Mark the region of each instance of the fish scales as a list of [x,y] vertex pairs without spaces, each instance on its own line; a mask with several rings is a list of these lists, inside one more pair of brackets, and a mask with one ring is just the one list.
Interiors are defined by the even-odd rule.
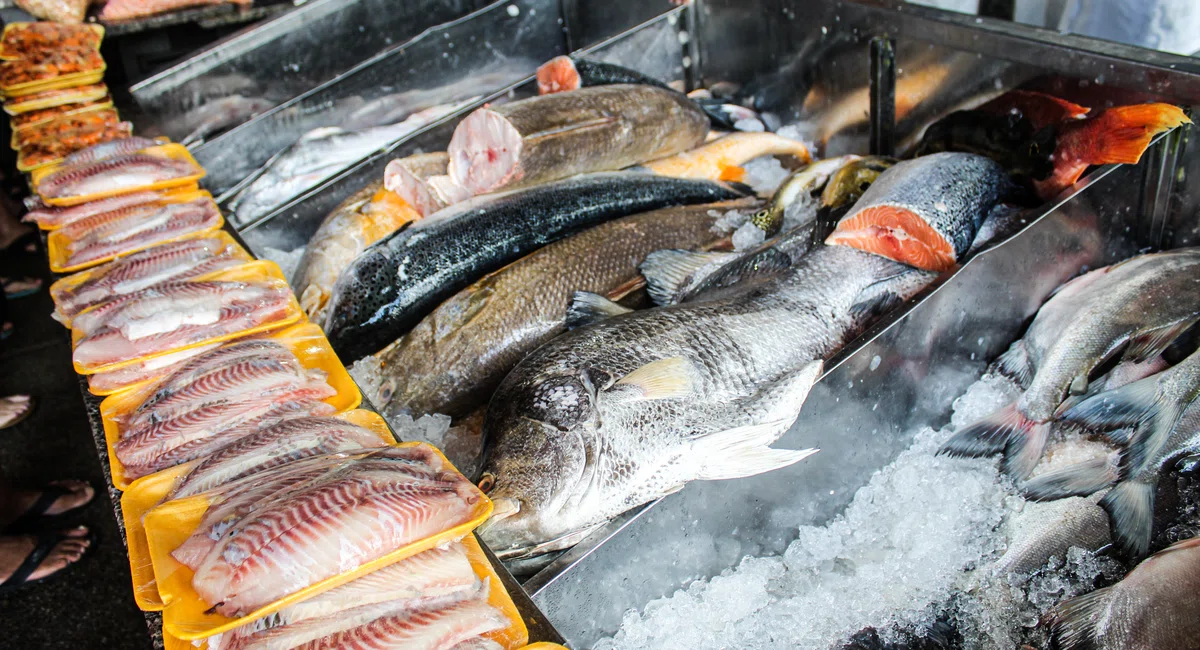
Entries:
[[190,470],[172,490],[168,498],[181,498],[203,492],[225,483],[312,456],[382,446],[386,444],[380,436],[368,429],[332,417],[311,417],[292,419],[270,426],[231,444],[206,457]]
[[347,363],[378,351],[408,331],[441,302],[485,274],[495,270],[544,245],[585,228],[620,217],[674,205],[687,205],[739,198],[736,192],[720,183],[676,179],[631,173],[611,173],[582,176],[500,195],[481,197],[455,205],[419,222],[365,251],[340,277],[331,298],[324,329],[338,355]]
[[192,583],[201,597],[227,615],[251,610],[304,587],[377,558],[399,547],[467,521],[476,497],[465,479],[435,483],[417,482],[403,472],[376,470],[339,477],[321,482],[252,513],[237,523],[215,546],[197,570]]
[[486,401],[505,374],[524,356],[565,329],[566,309],[575,290],[604,294],[637,275],[637,266],[649,252],[663,248],[693,248],[707,244],[720,237],[711,230],[715,219],[708,211],[751,206],[753,201],[665,208],[618,219],[549,245],[485,277],[448,299],[380,357],[387,378],[374,402],[381,409],[393,404],[418,414],[443,413],[462,418]]
[[[531,353],[505,378],[491,400],[483,428],[488,449],[483,469],[497,513],[481,530],[481,536],[501,557],[515,557],[535,549],[552,550],[625,510],[674,491],[689,480],[750,475],[795,462],[810,453],[766,449],[793,422],[822,362],[865,328],[879,312],[911,297],[930,283],[934,275],[876,256],[843,247],[820,247],[769,282],[719,300],[700,301],[613,316],[559,336]],[[748,444],[755,459],[777,454],[773,464],[735,462],[742,444]],[[705,440],[724,441],[723,433],[739,440],[705,453]]]
[[645,85],[611,85],[535,97],[499,106],[478,109],[459,123],[448,147],[450,178],[473,195],[505,189],[527,187],[580,174],[621,169],[691,149],[703,143],[709,129],[708,116],[682,94]]

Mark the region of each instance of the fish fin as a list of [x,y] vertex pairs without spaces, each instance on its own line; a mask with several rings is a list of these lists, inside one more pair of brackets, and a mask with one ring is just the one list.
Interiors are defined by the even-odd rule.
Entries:
[[309,284],[302,292],[299,298],[301,306],[305,313],[311,319],[315,321],[315,316],[320,310],[324,302],[324,296],[322,291],[315,285]]
[[1013,379],[1023,388],[1027,388],[1033,376],[1033,369],[1023,340],[1018,340],[994,362],[995,369],[1002,374]]
[[901,297],[891,292],[882,292],[852,305],[849,310],[851,315],[855,320],[872,319],[882,315],[893,309],[904,301]]
[[668,249],[655,251],[647,255],[639,268],[647,282],[647,290],[652,300],[659,305],[673,304],[676,297],[682,295],[688,286],[694,286],[700,278],[693,277],[698,271],[710,265],[715,269],[739,257],[738,253],[706,252],[696,252],[678,249]]
[[365,249],[364,252],[374,249],[386,247],[390,241],[398,237],[416,222],[410,221],[400,226],[398,229],[372,244]]
[[1064,410],[1058,418],[1062,421],[1076,423],[1088,428],[1101,431],[1135,425],[1152,416],[1158,408],[1157,376],[1152,376],[1109,391],[1103,392],[1088,398]]
[[1010,438],[1021,433],[1033,424],[1018,411],[1015,401],[968,426],[957,431],[940,449],[938,453],[958,457],[976,457],[1000,453],[1006,448]]
[[1096,647],[1095,631],[1098,620],[1113,598],[1113,587],[1106,587],[1063,602],[1056,609],[1052,632],[1058,647],[1064,650],[1090,650]]
[[1007,474],[1017,479],[1023,479],[1029,476],[1040,460],[1044,452],[1048,439],[1051,427],[1050,423],[1034,423],[1030,422],[1028,427],[1018,432],[1009,439],[1008,444],[1005,450],[1004,469]]
[[1180,108],[1170,104],[1152,103],[1148,104],[1115,107],[1102,111],[1097,115],[1083,120],[1080,128],[1087,131],[1087,137],[1083,139],[1087,144],[1088,151],[1075,153],[1092,165],[1119,163],[1133,164],[1138,162],[1154,136],[1190,121]]
[[1089,383],[1088,376],[1085,374],[1081,374],[1076,376],[1069,385],[1068,390],[1068,394],[1076,396],[1087,394]]
[[1101,435],[1112,444],[1120,446],[1125,446],[1130,443],[1136,430],[1131,427],[1124,427],[1102,432]]
[[1145,361],[1160,355],[1177,338],[1193,325],[1197,321],[1194,319],[1187,319],[1141,333],[1131,339],[1123,355],[1123,360],[1138,362]]
[[1114,542],[1132,558],[1141,559],[1148,553],[1153,527],[1153,510],[1155,485],[1138,481],[1124,481],[1119,483],[1100,501],[1100,505],[1109,513],[1111,519]]
[[752,476],[791,465],[817,452],[817,449],[792,450],[773,449],[768,446],[790,427],[794,420],[784,419],[744,426],[707,435],[693,442],[693,449],[700,466],[697,471],[696,480],[721,480]]
[[589,292],[576,291],[566,313],[566,325],[570,330],[594,323],[621,314],[634,311],[597,294]]
[[1027,498],[1036,501],[1049,501],[1074,496],[1088,496],[1109,487],[1119,479],[1117,472],[1118,454],[1114,452],[1105,456],[1073,464],[1058,470],[1052,471],[1031,480],[1022,486],[1022,491]]
[[736,182],[741,183],[745,181],[746,175],[745,169],[742,166],[721,164],[719,165],[720,171],[717,180],[731,182]]
[[611,390],[621,387],[636,389],[639,399],[650,400],[680,398],[691,394],[693,389],[690,363],[684,357],[668,357],[644,365],[618,380]]
[[1124,452],[1124,459],[1128,462],[1130,467],[1137,469],[1146,467],[1149,462],[1160,453],[1170,438],[1182,414],[1183,406],[1176,403],[1161,403],[1140,426],[1133,431],[1130,441]]

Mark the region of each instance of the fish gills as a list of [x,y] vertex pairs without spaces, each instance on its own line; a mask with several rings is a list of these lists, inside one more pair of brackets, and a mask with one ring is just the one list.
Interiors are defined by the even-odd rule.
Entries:
[[998,163],[979,155],[959,153],[939,153],[897,164],[880,175],[826,240],[825,244],[850,246],[925,270],[941,272],[951,269],[968,249],[980,224],[1006,193],[1009,181],[1006,173]]
[[448,148],[450,177],[472,195],[533,185],[590,172],[616,170],[691,149],[703,143],[709,127],[708,117],[683,95],[658,88],[636,85],[613,85],[582,89],[576,92],[545,95],[498,106],[478,109],[458,124]]

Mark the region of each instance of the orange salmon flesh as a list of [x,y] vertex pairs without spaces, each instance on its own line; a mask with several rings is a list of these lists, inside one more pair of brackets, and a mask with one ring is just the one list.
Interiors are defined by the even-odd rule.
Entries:
[[892,206],[875,206],[863,210],[841,223],[825,241],[826,245],[843,245],[878,255],[925,270],[941,272],[954,268],[956,262],[955,251],[948,240],[912,211]]

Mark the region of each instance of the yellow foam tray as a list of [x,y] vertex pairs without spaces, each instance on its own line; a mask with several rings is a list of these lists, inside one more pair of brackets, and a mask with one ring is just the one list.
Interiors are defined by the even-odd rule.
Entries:
[[4,102],[4,112],[11,116],[19,115],[26,112],[68,104],[99,100],[107,96],[108,92],[107,86],[98,83],[98,87],[84,91],[82,87],[75,87],[81,89],[74,93],[65,93],[49,97],[24,99],[18,98]]
[[[289,302],[286,315],[279,320],[262,324],[248,329],[212,337],[148,355],[97,366],[87,366],[73,362],[76,373],[85,375],[122,368],[143,360],[212,343],[221,342],[274,330],[285,326],[295,324],[305,316],[294,295],[289,291]],[[206,279],[210,281],[253,282],[269,282],[284,289],[288,287],[285,277],[277,264],[262,259],[239,266],[219,271]],[[76,347],[83,338],[82,332],[72,328],[72,348]]]
[[99,83],[103,80],[107,66],[105,62],[98,69],[77,72],[42,80],[33,81],[0,88],[0,94],[7,98],[13,98],[50,90],[55,90]]
[[[487,580],[489,585],[489,604],[501,611],[510,622],[510,627],[483,635],[508,650],[568,650],[556,644],[544,643],[522,645],[528,641],[527,627],[510,595],[504,588],[495,569],[490,563],[474,535],[467,535],[462,541],[476,575],[482,580]],[[208,650],[207,641],[199,640],[194,642],[180,639],[172,635],[164,628],[163,633],[165,650]]]
[[[229,618],[216,613],[206,613],[211,606],[202,600],[192,587],[193,572],[169,554],[184,542],[201,521],[210,504],[209,497],[203,494],[166,503],[149,511],[143,518],[155,579],[164,604],[163,615],[164,631],[180,639],[192,641],[230,630],[322,593],[373,571],[447,542],[462,539],[491,515],[493,504],[483,493],[475,490],[479,499],[469,520],[436,535],[402,546],[383,556],[353,569],[311,585],[238,618]],[[412,442],[396,445],[401,448],[423,446],[435,452],[447,469],[457,471],[439,450],[425,443]]]
[[[21,55],[8,49],[8,40],[10,33],[19,29],[23,29],[30,25],[34,25],[38,22],[14,22],[5,24],[3,31],[0,34],[0,60],[12,61],[22,59]],[[105,34],[105,28],[101,25],[92,23],[77,26],[89,29],[96,33],[98,37],[97,45],[94,49],[98,51]]]
[[[229,233],[223,230],[198,232],[175,238],[174,241],[183,241],[208,237],[215,238],[221,241],[225,249],[230,251],[232,258],[246,263],[254,261],[254,257],[238,244]],[[57,306],[59,302],[59,297],[63,292],[72,290],[88,280],[101,268],[92,267],[87,269],[59,279],[50,286],[50,294]],[[187,280],[195,281],[207,279],[211,275],[220,271],[214,271],[213,273],[203,274],[189,278]],[[63,322],[66,327],[70,328],[70,321]]]
[[140,152],[153,156],[188,162],[198,171],[183,177],[155,182],[144,186],[117,189],[77,196],[48,198],[41,194],[40,184],[45,177],[61,168],[61,162],[31,171],[31,184],[47,205],[63,207],[76,205],[103,198],[136,192],[169,189],[197,182],[205,176],[205,172],[186,147],[175,142],[146,148]]
[[[30,174],[36,171],[61,164],[66,157],[44,159],[36,156],[36,149],[18,150],[17,169],[23,173]],[[132,122],[119,122],[111,131],[106,131],[104,136],[108,137],[108,141],[127,138],[132,136]]]
[[[197,183],[190,183],[190,184],[157,192],[162,198],[164,202],[179,196],[188,196],[202,192]],[[47,231],[53,231],[64,227],[60,225],[46,226],[39,223],[35,224],[42,230]]]
[[204,199],[216,213],[218,217],[215,223],[201,229],[156,240],[148,240],[118,253],[80,263],[70,263],[70,254],[67,249],[73,240],[60,228],[51,231],[47,239],[47,255],[49,259],[51,270],[57,273],[69,273],[94,267],[111,261],[122,255],[127,255],[170,242],[176,241],[200,233],[209,233],[219,230],[224,224],[224,218],[209,192],[202,190],[191,192],[173,194],[163,197],[162,204],[183,203],[200,199]]
[[[198,461],[193,461],[140,478],[130,483],[121,498],[121,505],[126,531],[126,537],[136,604],[144,611],[160,611],[164,605],[156,584],[142,519],[147,512],[159,505],[179,480],[185,476]],[[374,431],[382,439],[389,444],[397,444],[383,417],[371,411],[355,409],[333,416]],[[112,439],[109,443],[109,454],[112,459]],[[105,430],[108,436],[107,420]]]

